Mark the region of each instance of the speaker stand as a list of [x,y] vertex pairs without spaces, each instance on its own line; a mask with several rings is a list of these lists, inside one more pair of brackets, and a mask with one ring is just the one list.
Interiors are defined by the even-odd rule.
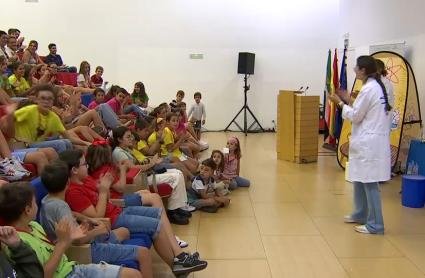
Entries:
[[[253,124],[257,124],[262,132],[264,132],[263,128],[249,107],[247,103],[247,93],[251,86],[247,84],[247,78],[248,80],[247,74],[245,74],[244,79],[244,104],[243,106],[236,115],[225,128],[224,131],[229,131],[229,128],[233,122],[237,126],[241,132],[245,133],[245,136],[247,136],[247,133],[252,132],[258,132],[250,129],[255,125]],[[244,114],[244,124],[243,129],[236,121],[237,117],[238,117],[243,110]],[[254,120],[253,123],[252,122],[248,128],[247,119],[247,111],[248,111]]]

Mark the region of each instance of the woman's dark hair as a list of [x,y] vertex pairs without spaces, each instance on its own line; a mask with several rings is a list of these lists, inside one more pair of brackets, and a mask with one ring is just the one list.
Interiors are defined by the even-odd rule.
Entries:
[[65,162],[68,166],[68,170],[71,171],[72,168],[75,167],[79,167],[80,165],[80,160],[83,156],[84,155],[83,151],[79,149],[74,149],[76,150],[67,150],[59,154],[59,158],[60,160]]
[[357,67],[360,69],[364,69],[366,74],[367,78],[374,78],[378,83],[381,87],[382,89],[385,102],[385,110],[389,112],[392,108],[388,100],[388,95],[385,87],[377,71],[377,66],[376,59],[371,56],[365,55],[363,56],[359,56],[357,59]]
[[19,219],[27,206],[31,206],[34,195],[34,189],[32,185],[28,182],[12,182],[14,183],[7,184],[0,187],[0,217],[8,224],[15,221]]
[[67,163],[58,159],[45,166],[41,175],[41,180],[44,185],[49,193],[58,193],[64,191],[67,185],[70,173]]
[[221,160],[219,165],[217,165],[217,170],[221,171],[222,173],[224,170],[224,154],[219,150],[213,150],[210,158],[213,159],[214,154],[216,154],[216,153],[220,155],[221,156]]
[[379,59],[376,59],[377,69],[378,74],[380,74],[385,77],[388,73],[385,67],[385,65],[383,61]]
[[112,145],[112,149],[115,149],[120,144],[119,139],[121,139],[123,138],[125,133],[130,130],[129,128],[124,126],[121,126],[116,128],[112,130],[113,135],[111,145]]
[[104,144],[106,145],[90,145],[88,148],[86,156],[86,161],[88,165],[88,173],[91,174],[103,166],[112,164],[112,155],[111,148],[109,144]]
[[28,46],[31,46],[29,45],[34,44],[38,49],[38,42],[36,40],[32,40],[30,41]]
[[201,164],[205,166],[210,167],[213,171],[216,170],[217,167],[214,161],[212,160],[214,159],[208,158],[204,160],[203,160]]
[[102,93],[105,94],[105,91],[101,88],[98,87],[94,89],[93,94],[95,97],[96,97],[98,93]]

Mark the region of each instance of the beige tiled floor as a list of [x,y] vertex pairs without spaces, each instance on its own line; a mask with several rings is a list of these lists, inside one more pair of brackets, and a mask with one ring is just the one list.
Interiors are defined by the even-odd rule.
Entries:
[[[400,203],[400,181],[399,177],[381,186],[386,230],[386,234],[382,236],[359,234],[353,231],[353,225],[342,223],[342,216],[351,211],[351,184],[344,181],[344,173],[339,167],[334,156],[320,156],[318,163],[304,164],[296,164],[277,160],[275,152],[275,134],[250,134],[246,137],[237,132],[242,146],[243,156],[240,174],[250,179],[252,183],[251,189],[239,189],[231,194],[232,201],[230,207],[213,214],[195,212],[189,226],[174,226],[176,234],[190,243],[189,251],[198,250],[203,258],[209,261],[208,269],[190,276],[198,278],[258,277],[289,278],[326,278],[353,277],[406,278],[425,277],[425,209],[411,209],[402,207]],[[210,149],[204,153],[203,157],[208,156],[212,149],[220,149],[225,145],[226,139],[232,133],[204,133],[203,138],[210,143]],[[156,257],[154,258],[156,277],[173,277],[167,267]]]

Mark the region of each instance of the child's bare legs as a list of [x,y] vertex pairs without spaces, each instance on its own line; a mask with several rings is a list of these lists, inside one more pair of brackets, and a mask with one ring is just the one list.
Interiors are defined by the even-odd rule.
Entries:
[[181,253],[182,251],[175,238],[175,235],[166,213],[166,209],[165,209],[161,198],[158,194],[154,194],[147,191],[139,191],[142,197],[143,205],[146,205],[162,209],[161,218],[161,231],[164,231],[166,235],[167,239],[171,245],[171,248],[174,254],[177,255]]
[[0,130],[0,156],[4,158],[6,157],[9,158],[11,157],[11,152],[6,140],[2,132]]
[[222,196],[217,196],[213,198],[215,199],[215,201],[219,203],[221,207],[222,206],[225,207],[229,205],[230,203],[230,198]]
[[116,238],[120,241],[122,241],[130,239],[130,233],[128,229],[124,227],[119,227],[121,228],[114,229],[110,232],[113,232]]
[[181,162],[189,169],[189,170],[192,174],[196,173],[198,170],[199,162],[191,158],[186,158],[188,159]]
[[196,203],[195,207],[199,208],[213,206],[219,206],[220,204],[213,198],[209,198],[205,199],[200,199],[196,201]]
[[153,270],[152,259],[150,250],[144,247],[139,247],[138,250],[138,259],[140,271],[142,274],[144,278],[153,278]]
[[194,158],[194,155],[192,150],[187,142],[180,144],[180,149],[186,154],[190,157],[193,158]]
[[25,163],[34,164],[36,165],[38,174],[40,175],[45,166],[48,164],[48,160],[46,156],[43,152],[37,151],[33,152],[30,152],[26,154],[23,162]]
[[92,122],[94,126],[105,128],[105,126],[100,116],[99,115],[96,110],[89,110],[81,115],[79,119],[76,123],[77,126],[90,126],[90,125]]
[[189,170],[178,158],[176,162],[172,162],[171,165],[182,172],[185,178],[185,180],[192,180],[194,176]]
[[136,270],[131,268],[123,267],[120,272],[120,278],[140,278],[144,277],[140,272]]
[[54,160],[58,158],[58,155],[54,148],[46,147],[48,148],[39,148],[38,151],[43,152],[49,162]]
[[75,133],[80,134],[83,136],[85,141],[92,142],[95,140],[93,139],[103,139],[102,137],[90,128],[87,126],[77,126],[71,129],[71,131],[72,129]]
[[184,144],[188,144],[187,145],[190,149],[193,155],[192,157],[196,159],[198,158],[198,154],[200,153],[200,147],[198,143],[190,142],[192,141],[188,141]]

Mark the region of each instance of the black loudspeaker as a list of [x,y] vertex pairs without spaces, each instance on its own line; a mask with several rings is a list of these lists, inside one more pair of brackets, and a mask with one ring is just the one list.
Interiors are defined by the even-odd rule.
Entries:
[[251,75],[254,74],[255,54],[253,53],[244,52],[240,52],[239,54],[238,65],[238,74],[247,74]]

